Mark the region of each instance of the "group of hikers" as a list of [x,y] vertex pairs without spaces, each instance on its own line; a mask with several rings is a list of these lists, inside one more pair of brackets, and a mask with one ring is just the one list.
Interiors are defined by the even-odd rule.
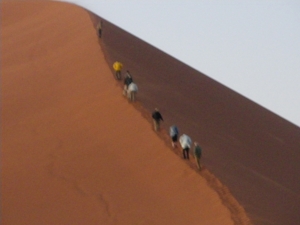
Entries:
[[[183,158],[185,159],[189,159],[189,152],[192,146],[192,142],[191,138],[187,135],[183,133],[179,138],[179,130],[176,125],[172,125],[169,129],[169,134],[171,138],[172,147],[177,149],[178,136],[179,140],[182,150]],[[127,70],[124,78],[124,82],[123,95],[127,97],[131,103],[135,101],[138,88],[136,84],[133,81],[132,75],[130,74],[129,70]],[[160,122],[163,121],[163,117],[156,107],[152,115],[154,130],[157,131],[160,129]],[[202,154],[202,150],[198,143],[194,142],[193,154],[195,158],[196,163],[199,170],[202,168],[200,161]],[[115,79],[122,80],[122,73],[121,73],[123,66],[122,62],[117,61],[113,63],[113,68],[115,72]],[[98,37],[101,38],[102,36],[102,21],[99,21],[96,28],[97,29]]]
[[[123,95],[128,97],[127,98],[132,102],[134,102],[136,98],[136,96],[138,89],[137,85],[133,81],[133,79],[129,71],[130,70],[127,70],[125,75],[124,82]],[[121,71],[123,67],[123,64],[120,62],[116,61],[113,65],[113,69],[115,70],[115,77],[117,80],[121,80],[122,78]]]
[[[192,142],[191,138],[187,135],[183,134],[179,137],[179,133],[178,127],[176,125],[172,125],[169,129],[169,134],[171,138],[171,143],[173,148],[177,148],[178,136],[180,145],[181,145],[183,157],[185,159],[189,159],[189,152],[192,146]],[[198,143],[194,141],[194,145],[193,154],[198,168],[200,171],[202,167],[200,161],[202,154],[202,150]],[[159,108],[155,108],[154,112],[152,113],[152,117],[154,126],[154,130],[157,131],[160,129],[160,121],[163,121],[163,118],[161,114],[158,109]]]
[[[189,159],[189,152],[192,146],[192,142],[191,138],[187,135],[183,133],[180,137],[179,136],[179,131],[176,125],[172,125],[169,130],[169,134],[171,138],[172,147],[177,149],[178,138],[179,137],[179,141],[180,144],[182,149],[183,158],[185,159]],[[124,79],[124,84],[123,95],[127,97],[130,101],[134,102],[136,98],[136,96],[138,89],[137,85],[133,82],[133,79],[129,71],[127,69]],[[153,124],[155,132],[156,131],[160,130],[160,121],[164,121],[162,116],[157,107],[154,111],[152,114]],[[200,161],[202,154],[202,150],[198,143],[194,142],[193,154],[198,168],[200,171],[202,167]],[[117,61],[113,63],[113,68],[115,72],[115,78],[118,80],[122,80],[122,76],[121,71],[123,67],[122,63],[118,61]]]

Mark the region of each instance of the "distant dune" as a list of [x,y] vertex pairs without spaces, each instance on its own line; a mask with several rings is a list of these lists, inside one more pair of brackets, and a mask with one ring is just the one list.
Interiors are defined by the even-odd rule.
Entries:
[[[13,225],[108,224],[150,224],[183,224],[221,225],[251,224],[243,208],[220,181],[206,169],[200,172],[196,170],[192,156],[190,162],[182,160],[179,150],[172,151],[166,130],[171,123],[177,123],[181,131],[189,134],[200,142],[204,149],[205,155],[204,162],[207,167],[217,172],[221,165],[217,166],[219,157],[211,157],[219,151],[212,147],[223,142],[210,142],[212,128],[203,133],[208,124],[198,124],[198,119],[204,114],[193,115],[191,109],[201,107],[203,103],[197,101],[193,103],[193,99],[185,101],[186,91],[201,97],[205,87],[198,89],[199,79],[214,83],[205,77],[195,77],[190,81],[184,77],[174,77],[179,66],[181,72],[189,72],[189,68],[143,43],[105,21],[103,39],[98,40],[91,20],[97,22],[96,18],[77,6],[58,2],[40,1],[1,1],[1,185],[1,225]],[[140,89],[137,103],[131,104],[121,94],[121,83],[114,79],[111,70],[111,62],[116,59],[121,60],[126,68],[130,69]],[[154,106],[158,106],[166,119],[163,129],[158,135],[153,131],[149,115]],[[171,65],[170,71],[165,74],[156,72],[164,72],[167,64]],[[212,123],[214,115],[206,114],[210,119],[206,123]],[[178,111],[174,102],[181,102],[179,107],[185,106]],[[155,62],[156,68],[152,67],[156,54],[160,57]],[[127,48],[140,52],[134,56]],[[188,83],[194,81],[196,86],[187,87]],[[232,171],[228,171],[227,175],[235,175]],[[248,193],[246,187],[241,193]]]
[[[300,222],[300,128],[287,121],[195,70],[108,22],[103,19],[103,36],[100,43],[104,51],[107,62],[111,64],[116,60],[123,62],[126,68],[130,70],[140,88],[139,97],[142,107],[151,112],[154,107],[158,107],[165,117],[164,126],[166,130],[171,124],[177,124],[181,132],[188,134],[195,140],[199,142],[204,150],[204,165],[217,176],[229,189],[234,196],[245,209],[251,220],[255,225],[294,225]],[[90,13],[94,25],[99,21],[99,17]],[[161,134],[161,138],[165,139],[165,135]],[[194,164],[189,164],[193,168]]]

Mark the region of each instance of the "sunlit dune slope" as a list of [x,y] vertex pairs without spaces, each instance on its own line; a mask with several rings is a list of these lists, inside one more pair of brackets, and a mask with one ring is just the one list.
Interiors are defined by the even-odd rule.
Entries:
[[118,82],[114,80],[103,54],[88,13],[77,6],[62,3],[41,1],[1,1],[1,8],[1,130],[1,225],[42,224],[129,224],[174,224],[233,225],[235,219],[230,210],[223,204],[219,194],[208,185],[206,180],[175,154],[151,129],[151,123],[131,104],[122,95]]

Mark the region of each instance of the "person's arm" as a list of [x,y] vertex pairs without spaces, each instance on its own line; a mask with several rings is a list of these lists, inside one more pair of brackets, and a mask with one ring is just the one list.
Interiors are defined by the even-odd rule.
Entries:
[[196,150],[197,152],[196,147],[195,145],[193,149],[193,154],[197,155],[196,154]]
[[163,122],[164,121],[162,115],[160,113],[160,118]]
[[155,117],[155,113],[156,112],[152,113],[152,118],[155,119],[157,119]]

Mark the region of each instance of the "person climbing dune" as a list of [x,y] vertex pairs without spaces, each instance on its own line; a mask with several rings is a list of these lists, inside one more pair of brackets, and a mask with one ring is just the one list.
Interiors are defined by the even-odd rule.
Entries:
[[154,113],[153,111],[152,115],[154,126],[154,130],[157,131],[160,129],[160,121],[164,121],[162,116],[159,111],[158,108],[155,108]]
[[121,71],[123,67],[123,64],[121,62],[117,61],[113,64],[113,68],[115,71],[115,77],[117,80],[121,80]]
[[128,99],[132,102],[134,102],[136,98],[136,96],[138,89],[137,85],[135,83],[131,82],[128,87],[127,91],[127,95]]
[[198,169],[201,170],[202,168],[200,161],[200,160],[202,156],[202,150],[198,143],[196,142],[194,142],[194,156]]
[[102,36],[102,20],[100,20],[99,23],[98,23],[96,28],[98,33],[98,37],[101,38]]
[[184,134],[182,135],[181,136],[179,140],[180,143],[183,151],[182,154],[183,152],[183,158],[185,159],[189,159],[189,151],[191,147],[192,141],[190,137],[188,135]]
[[130,70],[127,70],[125,75],[124,84],[123,94],[125,95],[127,94],[127,90],[129,86],[133,81],[133,79],[129,71]]
[[172,125],[170,128],[169,132],[171,139],[172,146],[173,148],[177,147],[177,143],[178,139],[179,131],[176,125]]

